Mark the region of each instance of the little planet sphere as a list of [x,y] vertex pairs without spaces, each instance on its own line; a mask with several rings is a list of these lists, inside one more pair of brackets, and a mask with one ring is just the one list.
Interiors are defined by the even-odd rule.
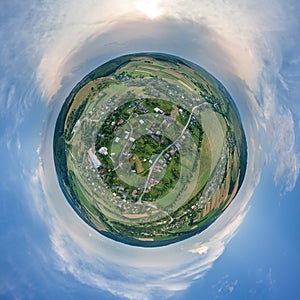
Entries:
[[245,136],[236,106],[230,95],[220,82],[200,66],[178,57],[160,53],[139,53],[119,57],[100,66],[83,78],[74,88],[65,101],[58,116],[55,129],[53,146],[55,167],[60,187],[70,205],[83,220],[97,231],[107,237],[126,244],[143,247],[159,247],[186,239],[204,230],[215,221],[230,204],[238,193],[245,176],[247,161],[247,146]]

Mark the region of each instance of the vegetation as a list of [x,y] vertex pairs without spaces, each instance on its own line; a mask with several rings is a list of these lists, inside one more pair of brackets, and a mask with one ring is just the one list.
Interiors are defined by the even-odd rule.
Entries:
[[60,185],[67,199],[79,215],[91,226],[108,237],[130,244],[142,246],[161,246],[187,238],[207,228],[222,212],[230,203],[238,191],[245,176],[247,156],[246,140],[236,108],[230,96],[222,84],[200,67],[178,57],[163,54],[141,53],[141,54],[122,56],[99,67],[89,74],[75,87],[66,100],[57,119],[54,137],[54,154],[56,170]]

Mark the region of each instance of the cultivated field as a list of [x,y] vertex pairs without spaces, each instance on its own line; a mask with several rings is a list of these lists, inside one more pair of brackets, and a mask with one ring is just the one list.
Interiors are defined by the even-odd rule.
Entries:
[[141,54],[121,57],[97,69],[88,75],[66,102],[62,109],[56,128],[54,149],[56,169],[62,189],[71,205],[86,222],[100,232],[122,242],[144,246],[156,246],[168,244],[186,238],[203,230],[232,202],[242,183],[245,174],[247,154],[246,141],[240,121],[230,96],[218,81],[204,70],[188,62],[173,56],[158,54]]

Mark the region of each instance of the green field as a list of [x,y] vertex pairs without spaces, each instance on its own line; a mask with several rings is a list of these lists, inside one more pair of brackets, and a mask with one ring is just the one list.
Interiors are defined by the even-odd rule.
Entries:
[[245,136],[233,101],[222,84],[200,67],[180,58],[163,54],[145,53],[120,57],[101,66],[86,76],[74,89],[64,103],[57,121],[54,138],[54,151],[55,165],[61,188],[74,209],[87,223],[101,233],[114,239],[129,244],[143,246],[161,246],[181,240],[202,231],[213,222],[231,202],[242,184],[246,169],[247,151]]

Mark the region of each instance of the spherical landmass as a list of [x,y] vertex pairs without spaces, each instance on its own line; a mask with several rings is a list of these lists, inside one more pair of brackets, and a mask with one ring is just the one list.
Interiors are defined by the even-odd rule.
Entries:
[[112,60],[97,68],[80,81],[67,98],[63,105],[57,120],[54,137],[54,161],[60,186],[68,201],[82,219],[100,233],[115,240],[132,245],[149,247],[166,245],[180,241],[204,230],[227,208],[238,192],[245,176],[247,156],[247,147],[244,132],[233,100],[222,84],[205,70],[198,66],[179,57],[157,53],[140,53],[120,57]]

